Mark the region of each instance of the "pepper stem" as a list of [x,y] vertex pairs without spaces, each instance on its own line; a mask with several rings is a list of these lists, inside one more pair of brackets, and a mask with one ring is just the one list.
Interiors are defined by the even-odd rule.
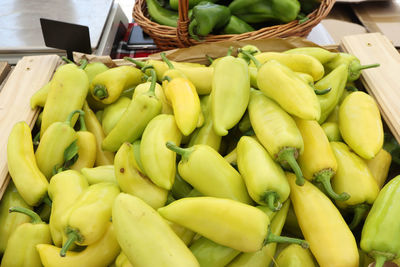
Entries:
[[296,156],[297,152],[296,148],[290,147],[288,147],[283,149],[278,153],[277,160],[281,165],[285,162],[287,162],[296,175],[296,184],[300,186],[302,186],[305,182],[302,172],[296,160]]
[[134,59],[130,57],[124,57],[123,59],[131,62],[138,66],[139,68],[143,68],[145,66],[145,62],[139,61]]
[[324,169],[316,174],[314,180],[315,182],[320,183],[321,183],[329,196],[335,200],[340,201],[344,201],[350,198],[349,194],[345,192],[340,193],[342,194],[337,194],[333,189],[331,185],[330,181],[334,173],[331,169]]
[[199,37],[194,33],[194,28],[197,27],[197,20],[192,20],[194,21],[190,22],[188,29],[189,35],[194,39],[197,41],[200,41]]
[[253,61],[257,68],[258,69],[260,68],[262,64],[248,51],[244,50],[240,48],[239,47],[238,52],[243,54],[248,57],[251,61]]
[[155,70],[152,68],[150,69],[151,77],[151,82],[150,87],[148,91],[150,93],[154,94],[155,92],[155,90],[157,78]]
[[375,261],[375,267],[383,267],[383,266],[387,259],[384,255],[377,255],[374,257]]
[[83,115],[81,112],[80,115],[79,119],[80,123],[80,131],[87,131],[86,123],[85,122],[84,117],[85,113],[83,111]]
[[212,59],[209,55],[205,55],[208,60],[210,63],[211,65],[213,63],[214,59]]
[[355,206],[354,207],[354,215],[352,220],[350,224],[349,225],[350,230],[352,230],[356,228],[360,223],[370,208],[370,205],[366,204],[360,204]]
[[43,204],[44,202],[47,206],[52,207],[52,202],[48,195],[46,195],[43,199]]
[[353,72],[355,71],[359,71],[364,69],[375,68],[380,66],[380,64],[378,63],[375,64],[361,65],[360,65],[356,67],[355,66],[352,70]]
[[190,154],[192,153],[193,149],[189,148],[187,148],[185,149],[175,145],[172,141],[168,141],[166,144],[167,148],[173,151],[182,156],[183,160],[187,160]]
[[231,56],[232,55],[233,47],[234,46],[230,46],[227,52],[227,56]]
[[314,89],[315,94],[318,95],[324,95],[330,92],[332,88],[325,88],[327,89],[319,90]]
[[272,191],[268,191],[260,198],[268,205],[269,209],[275,212],[280,210],[282,206],[282,204],[279,200],[279,196],[277,193],[277,192]]
[[17,212],[22,213],[30,217],[31,218],[31,222],[32,224],[36,224],[43,223],[43,222],[39,215],[33,211],[29,209],[22,207],[11,207],[10,209],[9,207],[9,212]]
[[71,122],[73,117],[76,113],[80,113],[78,114],[82,116],[85,114],[82,110],[75,110],[71,112],[68,116],[66,121],[64,122],[67,124],[71,125]]
[[161,52],[163,53],[160,53],[160,55],[162,59],[167,65],[169,69],[175,69],[175,68],[171,62],[166,56],[165,52]]
[[106,98],[108,97],[108,93],[107,89],[104,85],[98,84],[97,83],[94,87],[93,93],[95,97],[96,97],[101,100]]
[[85,59],[84,59],[80,61],[80,65],[79,68],[81,69],[85,69],[88,64],[88,61]]
[[353,85],[349,85],[345,87],[346,90],[350,92],[354,92],[358,91],[357,87],[356,87]]
[[64,62],[69,63],[75,64],[75,63],[66,57],[64,56],[61,57],[61,58]]
[[68,233],[67,240],[60,251],[60,255],[61,257],[65,257],[66,256],[66,252],[68,251],[70,247],[74,242],[78,240],[78,234],[74,231],[72,231]]
[[266,245],[270,243],[286,243],[297,244],[301,246],[301,247],[305,249],[309,248],[309,245],[307,241],[300,239],[282,236],[276,235],[269,231],[268,235],[267,236],[264,241],[264,244],[262,245]]

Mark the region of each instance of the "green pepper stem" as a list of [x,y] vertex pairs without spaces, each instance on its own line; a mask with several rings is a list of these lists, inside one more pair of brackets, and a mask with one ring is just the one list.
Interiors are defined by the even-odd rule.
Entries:
[[267,236],[264,241],[264,245],[266,245],[270,243],[286,243],[297,244],[306,249],[309,248],[309,245],[307,241],[300,239],[282,236],[276,235],[269,231]]
[[33,145],[37,145],[35,146],[39,145],[40,141],[40,132],[39,132],[34,136],[33,141]]
[[261,200],[265,202],[268,205],[269,209],[275,212],[280,210],[282,206],[282,204],[279,200],[279,194],[278,196],[277,192],[271,191],[267,191],[269,192],[265,192],[261,198]]
[[375,261],[375,267],[383,267],[384,263],[388,260],[387,259],[384,255],[377,255],[374,257]]
[[194,33],[194,28],[197,27],[197,19],[196,21],[195,19],[191,21],[189,25],[188,30],[190,36],[197,41],[200,41],[199,37]]
[[151,82],[150,87],[148,91],[150,93],[155,94],[155,90],[157,78],[155,70],[152,68],[151,70],[150,68],[151,78]]
[[85,59],[84,59],[80,61],[80,65],[79,68],[81,69],[85,69],[88,64],[88,61]]
[[349,85],[345,87],[346,90],[350,92],[354,92],[358,91],[358,88],[352,85]]
[[66,256],[66,252],[68,251],[70,247],[74,242],[78,240],[79,236],[78,235],[75,231],[72,231],[68,233],[67,240],[60,251],[60,255],[61,257],[65,257]]
[[278,153],[277,160],[281,165],[285,162],[287,162],[296,175],[296,184],[300,186],[302,186],[305,182],[302,172],[296,160],[297,149],[292,147],[286,147],[288,148],[284,148]]
[[230,46],[227,52],[227,56],[231,56],[233,51],[233,46]]
[[212,64],[214,60],[215,59],[212,59],[209,55],[205,55],[208,60],[209,60],[210,64]]
[[95,84],[94,87],[93,92],[94,96],[101,100],[102,100],[108,97],[109,96],[108,93],[107,89],[104,85],[100,84]]
[[36,224],[43,223],[43,222],[39,215],[33,211],[29,209],[22,207],[11,207],[10,209],[9,207],[9,212],[17,212],[22,213],[30,217],[31,218],[31,222],[32,224]]
[[360,204],[353,207],[354,213],[353,219],[349,225],[350,230],[352,230],[356,228],[360,223],[370,208],[370,205],[366,204]]
[[190,154],[192,153],[193,149],[189,148],[187,148],[185,149],[175,145],[172,141],[167,141],[166,144],[167,148],[175,152],[180,155],[181,155],[183,160],[187,160]]
[[52,207],[52,201],[47,194],[43,199],[43,204],[44,202],[47,206]]
[[355,71],[359,71],[364,69],[375,68],[380,66],[380,64],[376,63],[377,64],[360,65],[356,67],[355,66],[352,70],[353,72]]
[[83,115],[85,114],[84,111],[80,110],[75,110],[71,112],[68,116],[66,121],[64,122],[67,124],[71,125],[72,128],[72,126],[71,124],[73,116],[77,113],[79,113],[79,115]]
[[123,59],[131,62],[138,66],[139,68],[143,68],[145,66],[145,62],[139,61],[134,59],[130,57],[124,57]]
[[61,56],[61,58],[64,62],[69,63],[75,64],[75,63],[66,57],[65,56]]
[[82,112],[79,117],[80,125],[80,131],[87,131],[87,129],[86,124],[84,118],[85,114],[84,111],[82,115]]
[[324,95],[328,93],[333,89],[331,88],[325,88],[327,89],[319,90],[314,89],[315,94],[318,95]]
[[342,194],[337,194],[333,189],[331,185],[330,181],[334,173],[331,169],[325,169],[321,171],[314,175],[314,177],[313,181],[318,182],[316,183],[321,183],[329,196],[335,200],[340,201],[344,201],[350,198],[349,194],[345,192],[340,193]]
[[164,76],[162,80],[165,81],[163,80],[167,80],[169,82],[172,80],[170,76]]
[[238,52],[243,54],[248,57],[251,61],[253,61],[257,68],[258,69],[260,68],[262,64],[248,51],[244,50],[240,48],[239,47]]
[[162,59],[167,65],[169,69],[175,69],[175,68],[171,62],[166,56],[165,52],[161,52],[163,53],[160,53],[160,55]]

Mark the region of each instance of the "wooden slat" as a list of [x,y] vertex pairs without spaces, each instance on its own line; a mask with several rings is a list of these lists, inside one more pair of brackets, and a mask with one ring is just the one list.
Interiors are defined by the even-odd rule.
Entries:
[[362,64],[380,63],[380,67],[372,69],[363,70],[361,80],[369,94],[373,96],[377,101],[383,118],[398,142],[400,142],[400,59],[400,55],[388,38],[380,33],[370,33],[366,34],[347,36],[343,38],[341,46],[343,50],[358,57]]
[[2,83],[7,76],[10,70],[11,70],[11,66],[6,62],[0,62],[0,84]]
[[55,69],[61,62],[60,58],[55,55],[47,55],[45,56],[30,56],[24,57],[20,60],[11,73],[0,93],[0,181],[0,200],[8,183],[9,179],[7,164],[7,140],[12,128],[16,122],[25,121],[33,128],[38,113],[38,109],[34,110],[30,109],[30,99],[33,94],[50,80]]

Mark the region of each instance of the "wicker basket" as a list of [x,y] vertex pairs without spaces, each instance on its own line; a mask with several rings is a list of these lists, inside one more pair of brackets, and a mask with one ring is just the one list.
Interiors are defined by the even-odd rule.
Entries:
[[297,20],[284,24],[267,27],[254,31],[241,34],[217,35],[208,35],[200,42],[189,37],[188,30],[189,19],[188,16],[188,0],[183,0],[179,1],[179,19],[177,28],[158,24],[158,23],[151,21],[148,14],[145,0],[136,0],[133,10],[133,17],[136,23],[152,38],[160,50],[167,50],[176,48],[187,47],[197,44],[230,40],[254,40],[275,37],[282,37],[296,36],[305,37],[323,18],[327,16],[334,4],[335,0],[322,0],[322,1],[318,9],[307,15],[308,19],[306,22],[299,24]]

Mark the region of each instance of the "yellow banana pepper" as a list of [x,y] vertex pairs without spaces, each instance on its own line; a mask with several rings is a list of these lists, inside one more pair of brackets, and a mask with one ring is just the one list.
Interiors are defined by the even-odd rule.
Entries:
[[375,157],[369,160],[365,160],[370,171],[377,183],[379,188],[382,188],[387,178],[390,166],[392,161],[392,157],[390,153],[383,149],[381,149]]

